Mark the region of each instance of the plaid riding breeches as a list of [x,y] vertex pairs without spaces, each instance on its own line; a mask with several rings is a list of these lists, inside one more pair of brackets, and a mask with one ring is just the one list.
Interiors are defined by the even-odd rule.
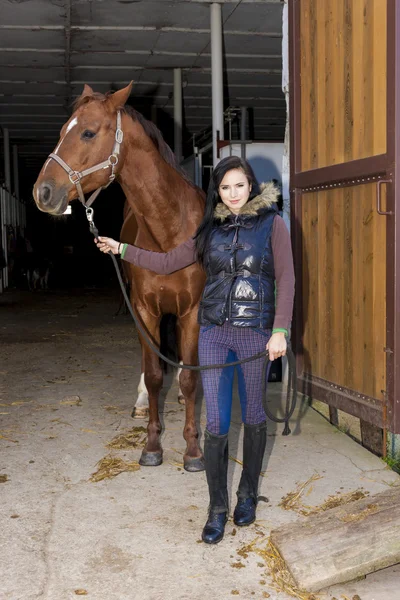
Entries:
[[[222,369],[212,369],[201,372],[206,406],[208,431],[217,435],[228,434],[231,417],[234,373],[237,370],[238,380],[238,387],[241,406],[242,419],[245,424],[252,425],[262,423],[267,419],[263,406],[263,369],[264,357],[256,360],[233,367],[226,367]],[[221,326],[216,325],[204,326],[200,327],[199,346],[199,365],[222,364],[244,359],[265,350],[266,345],[271,335],[271,330],[266,330],[249,327],[237,327],[226,323]]]

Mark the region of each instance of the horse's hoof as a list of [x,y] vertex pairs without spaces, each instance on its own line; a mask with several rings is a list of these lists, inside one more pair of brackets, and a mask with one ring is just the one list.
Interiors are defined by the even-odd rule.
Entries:
[[178,403],[181,405],[185,405],[186,401],[185,403],[185,397],[183,395],[179,395],[178,398]]
[[184,469],[189,472],[199,472],[205,470],[205,465],[203,456],[199,457],[193,458],[188,457],[184,457]]
[[139,463],[141,466],[152,467],[158,466],[162,464],[163,460],[162,452],[148,452],[143,450],[140,458]]
[[134,418],[143,419],[148,418],[149,414],[149,408],[147,407],[134,407],[133,411],[131,416]]

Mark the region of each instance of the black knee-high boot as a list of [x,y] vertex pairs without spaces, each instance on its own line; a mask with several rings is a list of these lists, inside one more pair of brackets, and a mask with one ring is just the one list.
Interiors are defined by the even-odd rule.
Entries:
[[214,544],[222,540],[227,519],[228,507],[227,477],[228,459],[228,435],[215,435],[206,430],[205,435],[204,451],[205,467],[210,498],[209,513],[208,519],[202,533],[202,538],[205,543]]
[[258,491],[258,483],[265,451],[267,438],[267,425],[265,421],[257,425],[244,425],[243,456],[243,469],[237,493],[238,501],[234,513],[234,523],[238,526],[244,526],[255,522]]

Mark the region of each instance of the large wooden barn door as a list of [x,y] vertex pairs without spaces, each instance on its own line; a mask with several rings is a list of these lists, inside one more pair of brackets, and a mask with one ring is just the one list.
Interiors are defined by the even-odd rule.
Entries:
[[[328,403],[333,422],[339,408],[360,418],[366,443],[378,450],[383,446],[385,429],[400,434],[400,398],[395,377],[396,343],[399,335],[395,305],[395,275],[399,268],[395,231],[395,179],[397,166],[395,160],[396,88],[396,31],[399,7],[395,0],[293,0],[289,4],[291,166],[292,228],[296,268],[296,296],[294,344],[298,359],[298,370],[304,393],[311,397]],[[378,444],[370,438],[377,435],[382,437]]]

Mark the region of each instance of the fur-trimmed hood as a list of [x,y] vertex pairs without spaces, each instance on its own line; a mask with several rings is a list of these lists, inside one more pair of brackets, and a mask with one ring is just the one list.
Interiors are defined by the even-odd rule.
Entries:
[[[261,193],[245,204],[241,209],[239,215],[248,216],[257,216],[260,212],[268,209],[272,207],[274,203],[276,203],[279,195],[279,191],[273,182],[267,182],[260,185]],[[215,208],[214,213],[214,218],[222,222],[233,215],[233,214],[223,202],[219,202]]]

